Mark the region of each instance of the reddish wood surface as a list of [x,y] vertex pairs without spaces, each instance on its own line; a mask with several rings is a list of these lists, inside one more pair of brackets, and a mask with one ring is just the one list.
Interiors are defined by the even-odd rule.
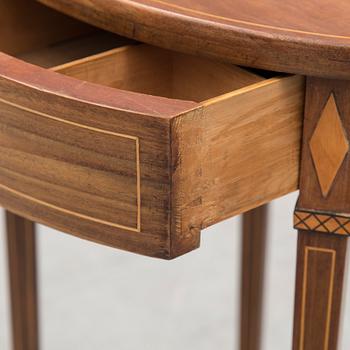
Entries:
[[[236,67],[198,59],[208,67],[212,67],[198,73],[202,81],[211,81],[210,90],[205,83],[198,87],[196,76],[189,79],[186,71],[176,75],[177,87],[186,84],[187,90],[176,92],[175,96],[214,97],[206,102],[198,103],[131,92],[76,79],[28,64],[4,54],[0,54],[0,174],[0,204],[7,209],[31,220],[48,225],[67,233],[122,249],[157,257],[174,258],[199,246],[200,229],[251,209],[296,189],[299,157],[300,133],[304,85],[303,79],[299,76],[275,78],[264,81],[253,74]],[[159,75],[156,87],[166,87],[174,71],[170,66],[169,75],[163,75],[156,69],[144,70],[144,66],[160,68],[157,63],[162,61],[162,54],[150,55],[158,62],[154,65],[147,54],[143,54],[142,45],[134,48],[138,55],[134,62],[129,60],[124,69],[119,66],[119,73],[134,75],[133,84],[147,76]],[[105,53],[62,66],[61,69],[81,70],[90,80],[99,82],[105,76],[113,76],[102,62],[110,55]],[[183,68],[186,56],[172,54],[172,62],[177,62],[176,67]],[[228,75],[232,77],[228,87],[221,86]],[[194,57],[189,57],[190,63],[200,66]],[[126,53],[130,51],[125,48],[111,51]],[[148,82],[150,87],[154,81],[150,78]],[[265,133],[266,124],[270,131]]]
[[[170,258],[169,207],[170,176],[169,171],[169,140],[170,120],[173,115],[194,107],[196,103],[139,94],[86,83],[21,62],[4,54],[0,54],[0,103],[2,112],[0,146],[1,150],[0,167],[0,204],[7,209],[34,221],[46,224],[83,238],[139,253],[166,258]],[[119,210],[111,201],[118,201],[123,210]],[[109,175],[120,178],[122,186],[118,186],[119,181],[113,180]],[[125,213],[131,202],[134,209]],[[91,205],[96,199],[100,205]],[[114,165],[119,171],[110,170]]]
[[[322,194],[322,189],[318,177],[322,175],[315,165],[309,143],[319,123],[324,107],[332,94],[333,94],[342,129],[345,131],[345,139],[347,143],[349,142],[350,122],[350,85],[349,81],[334,80],[314,78],[308,78],[307,83],[305,113],[304,130],[300,183],[301,190],[297,208],[336,213],[350,214],[350,204],[349,200],[350,196],[350,159],[349,152],[346,153],[344,159],[336,168],[336,173],[326,197]],[[332,154],[343,154],[343,148],[339,146],[339,137],[332,137],[332,130],[335,126],[331,124],[328,134],[326,130],[324,137],[329,145],[320,150],[320,159],[322,156],[325,163],[324,168],[328,170],[333,168],[336,156]],[[324,141],[319,144],[322,147]]]
[[290,0],[266,0],[262,1],[248,0],[222,0],[218,1],[206,0],[96,0],[92,1],[78,0],[39,0],[43,3],[65,13],[111,31],[146,42],[172,49],[218,58],[238,64],[278,71],[301,73],[307,75],[342,77],[350,78],[350,2],[343,0],[332,2],[325,0],[298,1]]
[[295,312],[293,350],[312,350],[316,349],[331,350],[336,350],[337,346],[341,311],[343,281],[346,261],[347,239],[347,230],[346,226],[349,220],[350,208],[349,202],[350,186],[349,168],[350,164],[348,141],[348,136],[350,129],[350,83],[346,81],[315,78],[308,78],[307,82],[300,183],[300,195],[295,213],[295,227],[299,229],[298,257],[297,268]]
[[36,256],[34,223],[10,212],[6,212],[8,253],[11,301],[11,307],[13,342],[13,350],[39,350],[38,327],[37,296],[36,275]]
[[242,257],[241,280],[241,319],[240,350],[259,350],[261,346],[262,317],[263,305],[263,296],[264,282],[266,243],[267,234],[268,206],[264,205],[248,212],[243,215],[242,230]]
[[293,350],[337,350],[338,337],[341,313],[342,295],[345,267],[346,263],[347,237],[335,236],[307,231],[299,231],[297,263],[296,291],[293,344]]

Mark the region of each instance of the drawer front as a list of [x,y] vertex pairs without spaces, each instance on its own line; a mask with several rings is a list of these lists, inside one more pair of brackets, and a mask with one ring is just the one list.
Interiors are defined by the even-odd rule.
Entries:
[[[0,205],[41,223],[49,225],[84,238],[132,251],[153,256],[166,257],[170,255],[169,223],[170,207],[170,167],[169,150],[170,116],[180,110],[191,108],[195,104],[183,102],[178,105],[173,101],[146,96],[144,101],[140,101],[140,95],[127,94],[108,88],[75,80],[22,62],[5,55],[0,55]],[[135,109],[129,101],[132,97]]]
[[[266,79],[237,67],[142,45],[119,48],[75,61],[47,70],[0,53],[0,205],[20,215],[82,238],[141,254],[168,259],[181,255],[198,247],[202,229],[279,197],[297,189],[304,93],[303,77],[295,76]],[[158,94],[169,98],[153,96]]]
[[27,199],[75,216],[110,226],[124,229],[129,231],[140,232],[140,155],[139,138],[134,136],[95,127],[58,117],[54,110],[49,114],[0,98],[0,108],[2,113],[0,139],[0,170],[2,178],[2,187]]

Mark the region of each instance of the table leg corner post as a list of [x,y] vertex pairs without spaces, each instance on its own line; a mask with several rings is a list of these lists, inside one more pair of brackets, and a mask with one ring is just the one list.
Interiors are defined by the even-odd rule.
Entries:
[[342,293],[346,258],[347,244],[347,238],[345,237],[310,231],[298,231],[298,238],[297,268],[296,279],[295,304],[293,344],[293,350],[309,350],[313,349],[328,350],[337,350],[342,300]]
[[266,247],[268,212],[268,205],[264,205],[254,209],[243,214],[242,223],[242,246],[241,269],[241,289],[240,332],[240,344],[239,348],[242,350],[259,350],[261,347],[261,339],[263,308],[263,297]]
[[34,223],[13,213],[6,211],[6,221],[8,260],[8,264],[10,288],[12,331],[12,342],[14,350],[39,350],[38,324],[38,307],[36,269],[36,249],[35,230]]
[[349,174],[350,162],[349,149],[350,123],[350,82],[345,81],[315,78],[308,78],[307,82],[300,180],[300,193],[294,214],[294,226],[298,231],[297,266],[296,278],[293,350],[336,350],[338,345],[338,336],[340,324],[343,286],[346,267],[347,239],[350,234],[350,178]]

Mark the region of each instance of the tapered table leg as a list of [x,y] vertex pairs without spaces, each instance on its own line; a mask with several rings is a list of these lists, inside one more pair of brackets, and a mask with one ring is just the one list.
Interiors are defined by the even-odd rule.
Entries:
[[338,333],[339,329],[343,283],[346,258],[347,244],[347,238],[343,237],[333,236],[310,231],[299,231],[298,245],[295,312],[293,346],[293,350],[311,350],[316,349],[325,350],[337,349]]
[[36,273],[35,238],[34,224],[27,220],[10,212],[6,212],[7,235],[10,284],[12,326],[13,336],[13,350],[39,350],[38,331],[37,298]]
[[342,295],[344,275],[346,262],[347,238],[350,234],[350,167],[349,146],[350,124],[350,82],[317,78],[307,78],[300,185],[300,194],[294,215],[294,227],[298,229],[298,242],[296,288],[293,345],[293,350],[337,350],[339,329],[342,307]]
[[260,350],[261,340],[262,309],[263,299],[264,271],[265,263],[266,230],[267,222],[267,205],[249,211],[243,215],[242,228],[242,257],[241,280],[241,317],[240,350]]

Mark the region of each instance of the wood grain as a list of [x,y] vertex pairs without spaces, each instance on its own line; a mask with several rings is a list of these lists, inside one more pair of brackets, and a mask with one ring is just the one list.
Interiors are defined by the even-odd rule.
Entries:
[[38,318],[36,268],[36,252],[34,223],[9,212],[6,212],[6,222],[9,272],[10,282],[11,306],[12,330],[13,350],[39,350],[38,325]]
[[[182,211],[189,211],[188,216],[194,218],[193,211],[201,211],[196,218],[203,217],[200,224],[193,221],[193,227],[206,227],[223,219],[250,209],[297,189],[297,183],[300,148],[301,118],[303,111],[303,79],[299,77],[279,78],[266,81],[256,75],[235,67],[180,54],[173,54],[173,67],[164,67],[164,62],[169,62],[169,52],[141,45],[134,47],[122,48],[55,68],[56,70],[80,79],[142,92],[167,94],[175,92],[172,96],[197,100],[225,92],[228,93],[205,102],[195,114],[181,116],[174,121],[174,148],[183,146],[175,141],[178,134],[185,150],[177,150],[181,155],[182,163],[189,167],[182,170],[185,186],[187,177],[192,187],[188,186],[180,196],[184,202],[183,196],[189,196],[187,209],[182,207]],[[146,87],[145,79],[138,83],[136,76],[148,78]],[[160,67],[161,74],[156,74],[156,67]],[[245,85],[250,87],[231,92]],[[164,87],[163,91],[159,91],[159,86]],[[186,86],[182,92],[180,86]],[[194,164],[195,158],[200,164]],[[178,156],[174,154],[175,163]],[[253,85],[257,80],[261,83]],[[176,127],[182,130],[177,132]],[[176,86],[175,90],[170,86]],[[271,171],[265,171],[270,167]]]
[[293,345],[293,350],[312,350],[316,349],[329,350],[336,350],[338,343],[338,336],[341,313],[341,307],[343,286],[347,247],[348,243],[345,237],[334,236],[318,233],[313,233],[310,231],[299,231],[297,263],[296,294]]
[[184,114],[172,120],[172,182],[173,186],[172,213],[172,230],[182,232],[172,240],[174,247],[184,241],[184,237],[193,243],[198,242],[200,230],[225,219],[252,209],[297,189],[300,151],[301,122],[303,110],[304,79],[296,76],[261,82],[205,102],[200,109],[188,115]]
[[88,57],[53,68],[53,70],[74,78],[120,89],[154,95],[169,97],[171,96],[172,69],[171,58],[171,52],[146,45],[133,45],[114,49],[103,53]]
[[346,224],[350,213],[349,200],[349,160],[347,140],[347,135],[350,129],[350,105],[349,100],[350,86],[348,81],[308,78],[307,83],[303,138],[303,145],[300,180],[300,194],[295,213],[296,220],[295,225],[299,230],[296,294],[293,349],[304,350],[313,349],[336,350],[337,345],[341,312],[343,280],[346,260],[347,240]]
[[328,0],[313,0],[308,2],[289,0],[282,1],[272,0],[259,1],[251,0],[223,0],[219,1],[201,0],[96,0],[92,1],[80,0],[41,0],[39,1],[60,11],[107,30],[154,45],[174,50],[220,59],[231,63],[270,70],[315,76],[334,77],[348,79],[350,75],[350,49],[349,22],[350,4],[346,1],[337,1],[330,4]]
[[247,212],[243,215],[242,226],[242,246],[241,269],[241,291],[240,340],[240,350],[259,350],[261,347],[263,300],[264,290],[265,260],[266,252],[268,216],[268,206],[265,205]]
[[[88,81],[75,79],[30,65],[5,55],[0,55],[0,84],[1,138],[0,197],[1,205],[18,214],[83,238],[142,254],[165,258],[174,258],[199,246],[200,230],[224,219],[251,209],[296,189],[297,185],[301,118],[303,106],[303,79],[299,77],[284,77],[267,80],[239,68],[202,59],[198,59],[198,70],[189,75],[190,69],[181,67],[195,65],[196,58],[171,54],[172,74],[160,64],[169,53],[142,45],[125,49],[118,49],[64,65],[54,69]],[[101,85],[116,85],[112,72],[117,72],[121,86],[147,92],[162,93],[199,100],[223,92],[228,93],[199,103],[122,90]],[[146,75],[150,81],[137,83],[133,77]],[[194,88],[188,87],[181,92],[180,86],[186,84]],[[158,65],[162,74],[157,76]]]
[[206,227],[229,217],[256,207],[297,189],[298,183],[301,129],[304,98],[304,81],[302,77],[296,76],[292,77],[271,79],[206,102],[203,108],[204,138],[202,174],[203,188],[202,204],[203,210],[203,226]]
[[120,89],[171,98],[200,102],[246,86],[264,80],[262,77],[235,66],[192,56],[173,52],[147,45],[134,45],[119,48],[78,60],[53,68],[54,71],[79,79],[96,83]]
[[79,81],[23,63],[5,55],[0,55],[1,134],[0,201],[3,206],[33,220],[88,239],[139,253],[166,258],[170,256],[168,219],[170,215],[169,156],[170,118],[178,113],[196,107],[195,103],[165,99],[158,97],[128,93]]
[[309,145],[314,164],[322,192],[323,196],[327,197],[336,176],[349,149],[349,143],[340,118],[333,92],[329,97],[318,122],[314,132],[310,140]]
[[265,80],[263,77],[231,64],[228,64],[191,55],[181,54],[172,52],[172,97],[175,98],[201,102]]
[[[303,151],[301,168],[306,170],[301,172],[300,182],[301,191],[298,203],[298,208],[337,213],[350,213],[350,206],[349,202],[350,190],[349,173],[350,169],[349,154],[347,153],[337,172],[327,197],[324,197],[317,177],[317,173],[309,146],[309,142],[317,126],[319,119],[331,93],[333,93],[338,109],[342,127],[347,135],[350,128],[350,86],[348,81],[333,80],[313,78],[308,78],[307,83],[304,130],[303,145]],[[339,139],[330,137],[326,135],[329,143],[339,143]],[[325,155],[325,161],[332,162],[333,160]],[[334,126],[329,126],[330,133]],[[330,162],[328,167],[332,167]]]

